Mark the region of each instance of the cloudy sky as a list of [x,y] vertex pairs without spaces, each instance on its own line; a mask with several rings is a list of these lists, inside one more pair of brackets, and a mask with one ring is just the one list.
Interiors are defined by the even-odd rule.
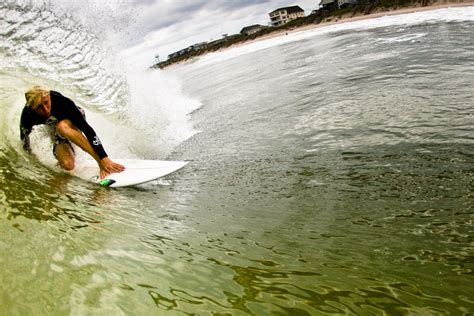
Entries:
[[120,45],[124,49],[123,56],[137,58],[150,64],[154,63],[154,56],[159,54],[161,60],[166,60],[169,54],[196,43],[214,40],[221,38],[223,34],[237,34],[245,26],[256,24],[267,25],[269,21],[268,13],[278,8],[287,6],[298,5],[308,14],[314,9],[318,8],[319,0],[186,0],[123,0],[119,0],[118,13],[115,17],[115,21],[120,19],[127,20],[127,29],[121,29],[121,36]]

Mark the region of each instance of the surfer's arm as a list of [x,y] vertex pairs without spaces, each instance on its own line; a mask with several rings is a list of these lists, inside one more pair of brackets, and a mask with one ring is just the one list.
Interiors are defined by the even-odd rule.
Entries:
[[31,153],[31,151],[29,135],[30,134],[32,129],[28,129],[20,125],[20,138],[22,142],[22,146],[24,150],[28,153]]
[[116,172],[120,172],[125,170],[124,166],[121,165],[114,162],[109,158],[102,145],[100,140],[94,130],[87,122],[82,114],[71,100],[67,105],[69,108],[69,115],[70,119],[74,126],[78,128],[85,136],[87,140],[88,144],[85,144],[85,146],[79,146],[82,148],[92,156],[97,162],[99,166],[100,170],[100,177],[103,178],[107,176],[108,174]]
[[68,99],[66,100],[70,101],[66,103],[68,110],[69,114],[68,116],[71,121],[86,137],[89,143],[100,160],[108,156],[99,138],[92,127],[88,124],[83,115],[75,105],[73,102]]
[[95,159],[100,169],[100,177],[103,178],[111,173],[124,171],[126,169],[122,165],[115,163],[109,159],[107,155],[104,157],[100,157],[89,141],[84,135],[83,132],[68,119],[63,119],[56,124],[57,128],[62,135],[85,151]]
[[22,112],[20,120],[20,137],[22,144],[23,149],[27,152],[31,154],[30,140],[29,136],[32,131],[34,125],[36,125],[32,116],[32,113],[25,107]]
[[96,134],[92,127],[83,119],[82,118],[83,122],[79,126],[75,123],[72,123],[76,126],[83,132],[86,137],[88,141],[99,158],[101,160],[104,158],[108,157],[107,153],[105,151],[99,138]]

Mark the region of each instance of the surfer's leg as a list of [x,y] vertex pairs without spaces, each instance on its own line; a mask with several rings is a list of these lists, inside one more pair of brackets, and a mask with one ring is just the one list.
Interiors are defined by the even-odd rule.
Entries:
[[86,152],[90,154],[96,161],[100,161],[99,157],[87,139],[79,129],[77,129],[69,119],[64,119],[57,123],[56,127],[60,135],[76,145]]
[[59,163],[62,168],[69,171],[75,168],[75,156],[74,151],[71,144],[68,140],[63,138],[57,134],[55,137],[53,152]]

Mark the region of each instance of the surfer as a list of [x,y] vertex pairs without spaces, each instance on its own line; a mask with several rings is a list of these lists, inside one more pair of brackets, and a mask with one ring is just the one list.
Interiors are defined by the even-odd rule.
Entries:
[[93,157],[98,163],[100,170],[100,177],[103,178],[112,173],[125,171],[125,167],[112,161],[108,156],[104,149],[100,140],[93,129],[86,121],[84,111],[71,100],[58,92],[50,90],[40,86],[35,86],[25,93],[26,103],[21,115],[20,124],[20,137],[23,143],[23,147],[27,152],[31,153],[29,135],[35,125],[45,124],[52,127],[54,131],[53,138],[53,152],[61,167],[66,170],[70,170],[74,169],[75,163],[75,155],[71,142],[75,144]]

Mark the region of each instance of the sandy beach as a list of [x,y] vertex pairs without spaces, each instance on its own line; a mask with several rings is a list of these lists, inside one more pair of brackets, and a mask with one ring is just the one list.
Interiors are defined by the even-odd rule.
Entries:
[[312,29],[324,27],[336,24],[352,22],[362,20],[394,15],[404,14],[416,12],[433,10],[452,7],[474,6],[474,0],[470,1],[442,3],[424,7],[418,6],[394,10],[389,10],[371,13],[372,14],[352,16],[347,15],[337,19],[334,17],[329,18],[319,24],[307,25],[289,30],[284,30],[265,35],[254,40],[248,41],[231,46],[225,49],[234,48],[241,45],[245,45],[254,42],[298,32],[306,31]]
[[[228,47],[220,49],[218,52],[222,52],[239,47],[260,41],[262,41],[299,32],[303,32],[308,30],[325,27],[337,24],[352,22],[362,20],[378,18],[380,17],[404,14],[417,12],[434,10],[443,8],[456,7],[461,7],[474,6],[474,0],[466,0],[468,1],[445,2],[423,7],[419,5],[411,7],[399,9],[389,9],[371,13],[371,14],[351,16],[351,14],[348,14],[339,18],[331,17],[318,24],[313,24],[295,28],[293,29],[277,31],[271,33],[248,41],[237,43]],[[207,52],[205,54],[181,61],[166,67],[168,68],[174,65],[180,65],[185,64],[195,59],[207,54],[217,52]]]

